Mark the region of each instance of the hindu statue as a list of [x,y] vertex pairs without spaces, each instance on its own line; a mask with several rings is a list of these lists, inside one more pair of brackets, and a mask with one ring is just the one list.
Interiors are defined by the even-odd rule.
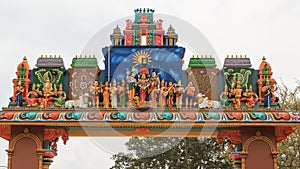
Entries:
[[116,80],[114,78],[112,85],[110,94],[111,98],[111,107],[113,108],[117,108],[117,95],[118,89]]
[[111,89],[109,85],[109,83],[107,80],[104,84],[104,86],[102,90],[103,94],[103,107],[105,108],[109,108],[110,104],[110,95]]
[[161,84],[160,88],[159,92],[160,90],[159,97],[159,107],[164,108],[166,104],[166,96],[164,94],[166,91],[165,82],[163,78],[161,82],[160,84]]
[[124,79],[122,79],[121,84],[122,85],[118,87],[118,92],[120,105],[121,107],[125,107],[126,105],[126,84]]
[[256,93],[254,92],[253,91],[252,86],[251,84],[247,90],[246,88],[246,92],[243,93],[243,96],[245,97],[242,98],[248,108],[253,108],[258,101],[258,97]]
[[221,103],[224,108],[229,109],[230,107],[230,105],[232,101],[231,96],[231,92],[230,92],[228,87],[226,84],[224,90],[221,94],[220,97]]
[[182,87],[181,80],[179,80],[175,87],[175,91],[176,103],[176,108],[181,108],[182,106],[182,101],[184,88]]
[[272,85],[271,87],[270,81],[271,80],[267,79],[265,84],[263,88],[262,87],[262,91],[264,95],[264,107],[266,108],[270,108],[271,106],[271,99],[274,93],[274,91],[275,91],[278,89],[272,90]]
[[149,80],[149,84],[150,84],[148,92],[150,95],[150,99],[152,102],[155,107],[157,105],[156,101],[157,103],[157,99],[159,92],[158,88],[160,84],[159,74],[160,73],[156,74],[156,70],[155,67],[152,71],[152,74],[150,79]]
[[27,107],[37,107],[39,104],[38,100],[39,100],[38,98],[40,94],[39,88],[40,86],[38,83],[36,87],[36,84],[33,84],[32,89],[30,92],[29,91],[26,97]]
[[50,78],[46,78],[44,84],[43,82],[42,94],[43,98],[41,98],[41,102],[39,107],[42,108],[47,108],[47,106],[53,103],[53,97],[51,97],[57,93],[56,85],[54,83],[54,91],[53,88],[51,81],[50,83]]
[[62,107],[65,103],[66,98],[66,94],[64,90],[63,91],[63,87],[62,82],[59,86],[59,89],[57,93],[57,97],[55,98],[54,99],[54,106],[58,107]]
[[20,79],[17,83],[17,86],[15,87],[16,97],[16,104],[17,108],[22,107],[22,102],[23,98],[24,88],[22,84],[22,82]]
[[185,102],[186,108],[191,107],[189,108],[193,107],[193,101],[195,96],[196,90],[196,89],[192,81],[190,81],[186,87],[184,91],[186,94],[186,98]]
[[136,82],[137,82],[135,77],[136,75],[136,71],[134,67],[132,67],[132,69],[131,73],[127,72],[126,78],[127,84],[128,82],[128,87],[127,91],[128,93],[128,97],[129,101],[133,101],[135,96],[135,92]]
[[168,107],[172,107],[173,105],[173,103],[175,88],[172,82],[173,81],[169,81],[168,83],[168,87],[167,87],[165,92],[164,94],[166,97],[167,101],[167,105]]
[[147,95],[147,91],[150,84],[148,83],[146,78],[146,74],[143,74],[142,73],[141,78],[138,84],[139,92],[139,98],[141,102],[144,102],[146,99]]
[[94,107],[99,108],[99,103],[100,105],[99,100],[99,94],[101,91],[101,87],[100,87],[98,82],[99,81],[95,80],[93,86],[90,87],[90,90],[92,102],[92,107],[94,108],[96,108]]
[[[231,95],[234,96],[233,101],[232,100],[233,105],[236,109],[240,109],[241,107],[242,91],[243,91],[241,87],[240,81],[237,81],[236,87],[231,89]],[[234,85],[235,84],[231,85],[234,86]]]

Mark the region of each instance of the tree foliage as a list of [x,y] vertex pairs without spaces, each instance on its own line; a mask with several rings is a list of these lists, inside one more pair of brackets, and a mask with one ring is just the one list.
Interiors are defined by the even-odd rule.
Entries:
[[227,158],[223,154],[225,153],[224,146],[223,149],[219,146],[214,138],[171,138],[165,137],[143,138],[133,137],[125,144],[130,153],[126,154],[122,153],[115,154],[112,158],[115,162],[115,165],[110,169],[136,169],[134,168],[145,169],[151,168],[159,169],[163,169],[167,168],[172,169],[193,169],[220,168],[224,169],[231,168]]
[[[298,128],[298,129],[284,140],[278,144],[278,149],[280,154],[279,157],[279,168],[282,169],[296,169],[300,168],[300,128]],[[290,91],[286,85],[282,85],[278,92],[280,100],[282,107],[288,110],[292,110],[298,112],[296,113],[300,113],[300,83],[298,80],[297,83],[297,87]]]

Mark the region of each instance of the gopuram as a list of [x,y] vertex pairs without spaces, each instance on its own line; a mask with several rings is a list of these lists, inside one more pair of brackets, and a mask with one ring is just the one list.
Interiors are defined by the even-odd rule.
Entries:
[[153,20],[154,9],[135,9],[135,20],[126,20],[126,26],[123,31],[117,25],[110,36],[111,44],[101,48],[105,59],[105,70],[100,70],[96,56],[84,56],[80,55],[73,58],[70,68],[66,68],[62,57],[54,55],[44,55],[37,59],[35,68],[31,69],[25,56],[16,67],[16,74],[10,85],[13,89],[8,106],[1,109],[0,116],[0,137],[10,142],[7,151],[8,160],[7,165],[8,169],[48,169],[57,153],[57,142],[61,139],[66,144],[70,137],[106,136],[193,137],[205,136],[217,138],[219,145],[228,140],[234,147],[230,156],[233,162],[233,168],[252,169],[262,168],[267,169],[277,169],[278,143],[283,140],[300,126],[299,115],[292,111],[282,109],[278,99],[275,94],[277,87],[276,81],[273,77],[272,67],[264,56],[259,67],[252,67],[251,60],[245,56],[227,56],[221,69],[217,68],[214,56],[193,56],[188,60],[188,70],[182,70],[185,48],[177,45],[179,36],[171,25],[165,31],[160,20]]

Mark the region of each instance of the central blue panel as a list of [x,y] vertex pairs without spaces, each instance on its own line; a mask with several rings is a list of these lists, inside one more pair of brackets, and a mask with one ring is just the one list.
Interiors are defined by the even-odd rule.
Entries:
[[151,76],[152,69],[155,68],[157,69],[157,73],[161,71],[160,79],[165,79],[165,81],[173,80],[174,83],[181,79],[182,69],[182,60],[186,49],[182,47],[172,46],[114,46],[112,47],[106,47],[102,49],[105,59],[105,81],[107,81],[109,76],[111,82],[114,78],[115,80],[120,81],[125,78],[127,72],[131,72],[133,66],[137,70],[137,74],[141,68],[148,68]]

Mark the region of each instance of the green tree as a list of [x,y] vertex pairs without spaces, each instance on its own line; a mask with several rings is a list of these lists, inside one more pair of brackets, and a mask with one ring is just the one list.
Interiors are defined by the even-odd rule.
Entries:
[[225,152],[224,147],[219,146],[214,138],[171,138],[165,137],[143,138],[133,137],[125,144],[129,152],[128,154],[120,153],[113,155],[112,159],[115,161],[115,165],[110,169],[136,169],[134,168],[145,169],[151,168],[159,169],[163,169],[167,168],[172,169],[191,169],[222,168],[222,169],[231,167],[227,159],[225,159],[223,153]]
[[[298,127],[298,129],[284,140],[278,144],[278,149],[280,154],[279,157],[279,168],[282,169],[296,169],[300,168],[300,130]],[[295,89],[291,90],[285,85],[281,85],[284,87],[279,88],[279,92],[278,92],[282,108],[295,111],[299,114],[300,112],[299,110],[300,106],[300,83],[298,80],[297,82],[297,86]]]

